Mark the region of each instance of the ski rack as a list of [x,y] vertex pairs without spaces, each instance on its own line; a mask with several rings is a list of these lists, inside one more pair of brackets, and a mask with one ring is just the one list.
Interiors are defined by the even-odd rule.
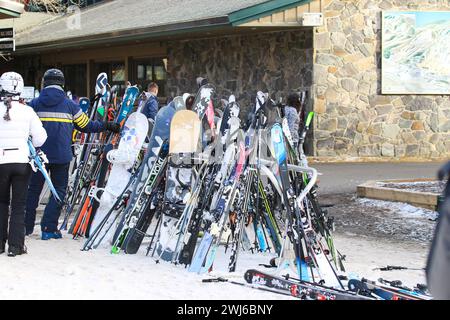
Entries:
[[[316,183],[318,175],[318,173],[316,169],[308,167],[304,167],[295,165],[288,165],[288,170],[291,171],[298,173],[307,173],[311,174],[308,184],[306,186],[300,194],[296,200],[299,204],[305,199],[308,193],[309,193]],[[275,162],[263,159],[259,160],[262,165],[269,166],[273,166],[276,164]]]

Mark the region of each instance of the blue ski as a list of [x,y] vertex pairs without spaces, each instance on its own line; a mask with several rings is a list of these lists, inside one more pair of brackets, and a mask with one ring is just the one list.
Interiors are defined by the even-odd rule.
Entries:
[[44,177],[48,185],[50,190],[54,197],[59,203],[63,202],[60,198],[45,168],[44,163],[41,157],[37,152],[34,146],[33,145],[31,140],[28,140],[28,145],[30,152],[30,163],[32,167],[34,172],[40,171]]

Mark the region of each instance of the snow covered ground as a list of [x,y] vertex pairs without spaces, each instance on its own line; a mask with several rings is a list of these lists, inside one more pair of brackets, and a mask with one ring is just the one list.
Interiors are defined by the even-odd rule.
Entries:
[[[0,299],[165,299],[172,300],[195,299],[222,300],[232,299],[243,300],[254,299],[258,300],[291,299],[290,297],[261,291],[228,283],[201,283],[209,276],[192,274],[182,267],[164,263],[156,264],[152,258],[145,256],[143,247],[137,255],[113,255],[104,249],[86,252],[79,251],[83,242],[73,240],[68,236],[61,240],[42,241],[33,235],[26,243],[30,254],[14,258],[10,258],[4,255],[0,255]],[[348,272],[353,272],[370,279],[375,280],[381,277],[390,280],[402,280],[405,285],[413,286],[419,283],[425,283],[424,271],[395,271],[389,272],[373,271],[374,268],[389,265],[399,265],[414,268],[421,268],[425,266],[428,249],[426,245],[414,243],[408,244],[401,244],[346,234],[336,234],[336,247],[347,256],[346,268]],[[219,258],[214,275],[227,277],[235,281],[244,282],[242,275],[249,268],[261,268],[258,263],[268,263],[271,254],[255,255],[243,253],[239,259],[237,272],[231,275],[225,272],[227,261]]]
[[[268,264],[273,254],[252,254],[241,251],[237,266],[237,272],[232,274],[226,273],[228,260],[221,248],[215,263],[215,271],[209,276],[189,273],[184,267],[163,262],[156,264],[154,258],[145,256],[145,243],[137,255],[111,255],[108,249],[99,249],[86,252],[81,251],[84,239],[74,240],[67,234],[62,240],[40,241],[37,230],[34,235],[26,239],[29,254],[11,259],[5,255],[0,255],[0,300],[14,299],[146,299],[183,300],[187,299],[222,300],[253,300],[294,299],[290,297],[227,283],[202,283],[202,279],[221,276],[244,284],[243,274],[249,269],[257,269],[272,272],[258,264]],[[387,280],[401,280],[405,286],[413,287],[419,283],[426,283],[424,270],[379,271],[373,269],[390,265],[421,269],[425,267],[435,222],[429,221],[437,214],[432,211],[415,207],[405,204],[357,198],[353,195],[328,195],[323,198],[334,205],[327,210],[336,217],[337,229],[334,239],[336,247],[346,257],[345,266],[348,275],[353,273],[371,280],[376,280],[381,277]]]

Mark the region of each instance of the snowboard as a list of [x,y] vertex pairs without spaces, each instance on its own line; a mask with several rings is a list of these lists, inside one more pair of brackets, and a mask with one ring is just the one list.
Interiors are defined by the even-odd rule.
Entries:
[[[105,187],[91,190],[91,194],[100,203],[96,214],[92,222],[91,229],[96,230],[112,206],[123,193],[130,179],[132,174],[130,170],[134,166],[137,156],[143,145],[147,134],[148,126],[147,118],[142,113],[132,113],[124,125],[121,134],[121,138],[119,144],[118,149],[110,151],[107,155],[107,159],[112,165],[110,175]],[[103,233],[108,232],[110,226],[113,221],[112,214],[102,229]],[[102,192],[101,199],[99,195],[100,190]],[[99,240],[95,245],[98,246]],[[98,239],[103,239],[103,236]]]
[[163,207],[163,214],[159,237],[157,245],[157,251],[161,259],[168,261],[172,260],[176,245],[177,240],[174,236],[175,230],[191,194],[194,178],[192,173],[193,167],[192,158],[193,154],[197,152],[200,139],[201,123],[198,116],[195,112],[187,110],[180,110],[175,115],[171,124],[171,131],[169,153],[169,163],[167,171],[166,182],[165,197]]
[[213,101],[216,90],[214,86],[211,84],[206,84],[200,88],[197,94],[193,104],[193,111],[196,112],[201,121],[202,121],[208,110],[210,110],[213,105]]
[[[137,245],[141,243],[144,237],[146,230],[146,225],[138,222],[134,225],[133,221],[140,220],[145,220],[152,217],[146,217],[148,211],[142,212],[151,200],[151,195],[157,185],[157,180],[159,175],[164,174],[165,160],[167,153],[168,145],[168,140],[170,136],[170,125],[176,109],[169,105],[160,109],[156,117],[153,131],[148,144],[146,153],[138,175],[137,182],[132,191],[128,204],[113,238],[114,245],[111,252],[118,253],[122,248],[126,248],[126,253],[133,253],[137,252]],[[130,247],[127,246],[130,242]]]
[[124,96],[121,107],[119,111],[118,117],[116,121],[118,124],[123,125],[128,115],[132,110],[135,102],[139,94],[139,89],[135,86],[132,86],[128,87]]

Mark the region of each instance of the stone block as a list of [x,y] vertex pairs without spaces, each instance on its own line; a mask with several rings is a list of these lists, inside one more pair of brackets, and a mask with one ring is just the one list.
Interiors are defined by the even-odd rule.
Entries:
[[380,106],[376,106],[375,108],[378,115],[383,115],[388,114],[393,110],[393,106],[391,105],[378,105]]
[[433,101],[431,98],[423,97],[417,97],[413,99],[407,104],[408,109],[412,111],[429,110],[431,110]]
[[332,45],[337,46],[344,46],[347,40],[346,35],[342,32],[331,32],[330,36]]
[[346,78],[341,80],[341,87],[345,90],[349,92],[353,92],[357,91],[358,87],[358,82],[355,80],[350,78]]
[[411,127],[412,130],[414,131],[425,130],[424,125],[422,121],[414,121]]
[[386,105],[391,104],[392,100],[393,99],[389,96],[383,95],[372,95],[374,96],[369,96],[369,103],[371,107],[374,107],[378,105]]
[[396,145],[395,148],[395,156],[398,157],[405,157],[406,153],[406,149],[405,145],[401,144],[403,145]]
[[366,82],[359,82],[358,88],[358,92],[364,95],[368,96],[370,93],[370,83]]
[[347,118],[345,117],[339,117],[338,119],[337,128],[342,129],[347,128],[348,122]]
[[317,64],[321,64],[327,66],[332,66],[339,67],[343,65],[341,59],[333,55],[324,53],[318,53],[316,57],[316,62]]
[[418,144],[414,144],[412,145],[407,145],[406,148],[405,156],[408,157],[415,157],[419,155],[420,147]]
[[365,22],[364,15],[360,14],[356,14],[350,18],[352,27],[355,29],[360,30],[364,29],[365,25]]
[[368,133],[374,135],[380,135],[382,131],[382,124],[380,123],[376,123],[378,124],[372,124],[368,127],[367,132]]
[[439,130],[442,132],[450,132],[450,120],[448,121],[447,121],[441,125],[439,126]]
[[418,141],[422,141],[426,140],[427,136],[427,133],[424,131],[412,131],[412,133],[416,139]]
[[396,139],[400,131],[400,127],[398,125],[394,124],[385,124],[384,126],[383,124],[382,135],[383,136],[390,139]]
[[410,120],[414,120],[415,117],[413,112],[405,111],[403,113],[402,111],[401,117],[404,119]]
[[369,138],[369,142],[373,144],[380,144],[386,141],[386,139],[380,136],[378,136],[370,135]]
[[320,150],[330,150],[334,149],[334,138],[331,137],[326,139],[320,140],[317,141],[317,149]]
[[358,155],[361,157],[373,157],[380,156],[380,151],[377,145],[365,145],[358,148]]
[[315,130],[314,133],[314,138],[318,140],[323,139],[330,138],[331,136],[331,132],[323,130]]
[[358,46],[358,47],[362,54],[366,57],[371,57],[375,55],[374,45],[367,43],[363,43]]
[[357,132],[362,133],[366,131],[368,127],[368,123],[366,122],[359,122],[357,125],[356,130]]
[[314,45],[317,50],[330,50],[331,48],[330,34],[327,32],[323,32],[321,33],[316,33],[315,36]]
[[314,80],[315,84],[326,84],[327,80],[328,72],[328,67],[323,65],[318,64],[314,66]]
[[342,23],[340,18],[338,17],[327,18],[327,27],[329,32],[335,32],[342,31]]
[[314,105],[314,111],[318,114],[324,114],[326,111],[325,100],[323,99],[316,99]]
[[337,103],[341,101],[341,100],[339,92],[335,89],[330,87],[330,88],[327,89],[325,93],[325,96],[328,102],[333,103]]
[[410,132],[403,132],[401,136],[402,139],[404,143],[409,144],[414,144],[418,141],[417,140],[414,135]]
[[390,144],[382,144],[381,151],[382,156],[391,157],[395,157],[395,149],[394,145]]
[[328,72],[333,74],[337,72],[338,68],[334,66],[330,66],[329,68],[328,66]]
[[399,127],[402,129],[410,129],[412,125],[413,121],[411,120],[406,120],[402,118],[399,121]]
[[319,123],[319,128],[320,130],[331,131],[336,131],[337,127],[337,119],[334,118],[325,120],[321,119]]

